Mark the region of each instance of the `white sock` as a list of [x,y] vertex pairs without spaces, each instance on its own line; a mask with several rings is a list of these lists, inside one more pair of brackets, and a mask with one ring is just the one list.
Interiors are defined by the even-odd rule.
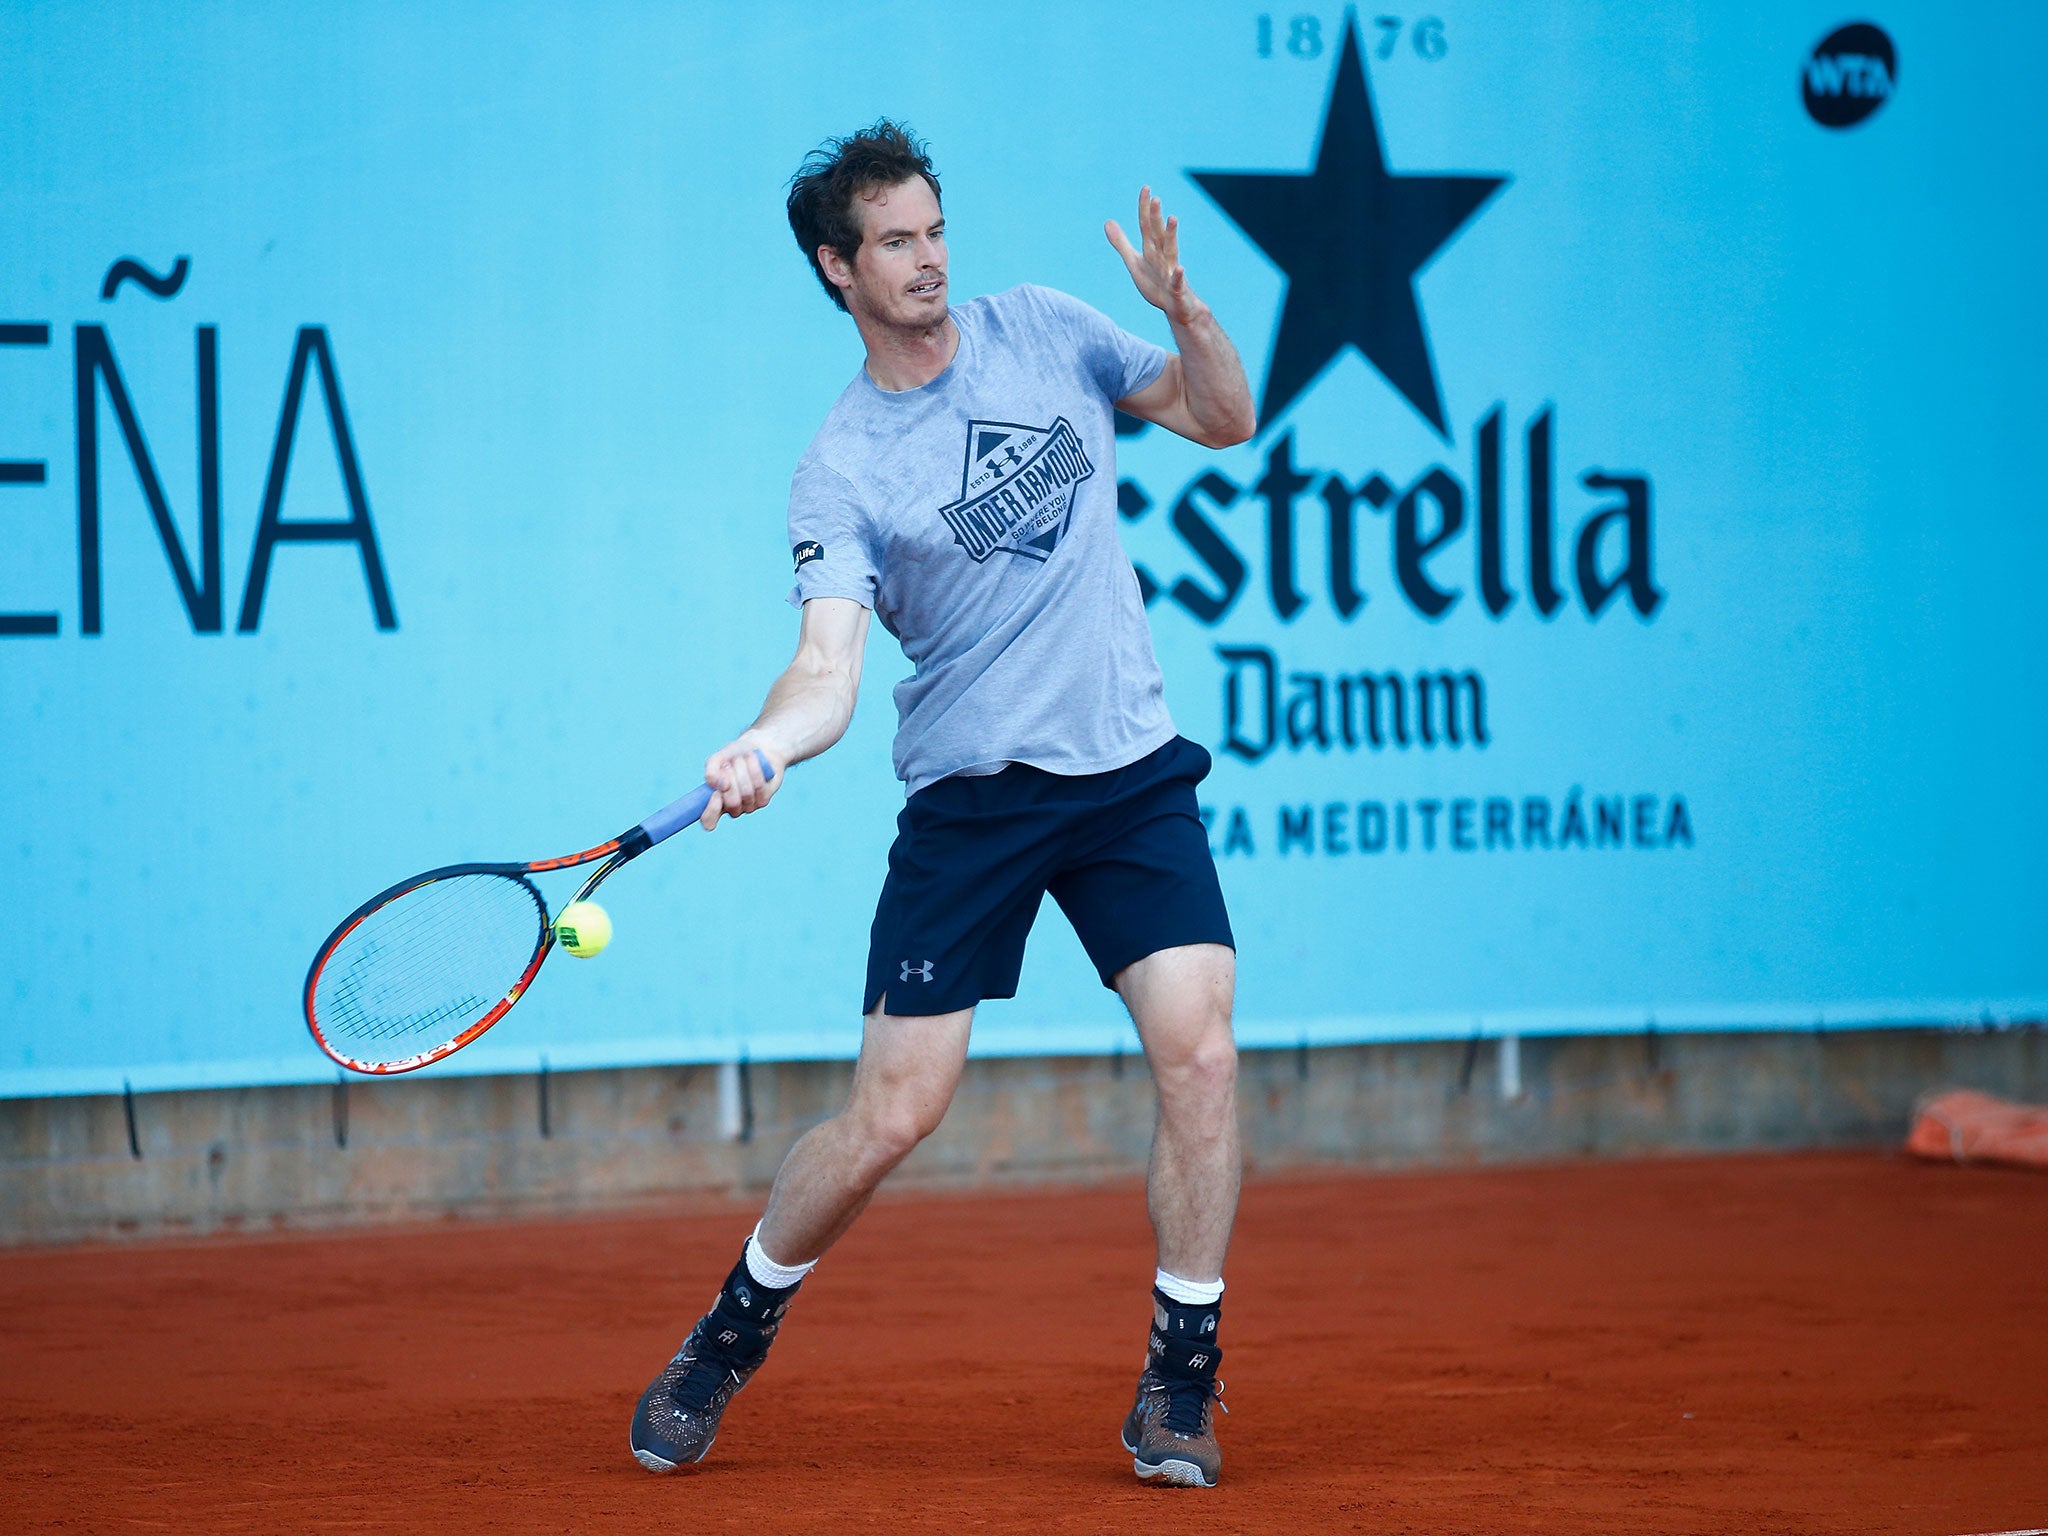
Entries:
[[1192,1306],[1213,1305],[1219,1302],[1225,1288],[1222,1279],[1208,1282],[1197,1282],[1186,1280],[1159,1269],[1155,1277],[1155,1287],[1175,1303]]
[[759,1223],[745,1247],[745,1260],[748,1271],[757,1283],[771,1289],[786,1289],[796,1285],[815,1267],[816,1259],[797,1265],[780,1265],[766,1255],[761,1244]]

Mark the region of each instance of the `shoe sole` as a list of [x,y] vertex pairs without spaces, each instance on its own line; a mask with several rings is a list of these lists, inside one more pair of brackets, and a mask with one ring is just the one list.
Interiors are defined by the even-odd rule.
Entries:
[[1122,1441],[1124,1449],[1134,1455],[1133,1467],[1137,1476],[1148,1483],[1156,1481],[1164,1485],[1208,1488],[1216,1486],[1215,1481],[1206,1478],[1199,1466],[1187,1460],[1170,1458],[1155,1466],[1150,1465],[1135,1459],[1136,1447],[1126,1439]]
[[1185,1460],[1169,1459],[1156,1466],[1150,1466],[1134,1459],[1133,1466],[1138,1477],[1147,1482],[1157,1482],[1167,1486],[1178,1486],[1207,1488],[1215,1486],[1196,1464]]
[[648,1473],[663,1474],[672,1472],[680,1466],[694,1464],[708,1454],[715,1440],[715,1435],[713,1441],[709,1441],[693,1462],[681,1463],[666,1459],[651,1451],[635,1446],[631,1447],[633,1457]]

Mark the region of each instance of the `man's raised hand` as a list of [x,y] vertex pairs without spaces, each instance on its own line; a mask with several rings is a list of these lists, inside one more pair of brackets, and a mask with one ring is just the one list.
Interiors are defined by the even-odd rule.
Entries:
[[1143,248],[1135,248],[1115,220],[1106,221],[1105,234],[1124,262],[1141,295],[1177,325],[1190,325],[1207,310],[1188,286],[1184,267],[1179,262],[1177,219],[1164,215],[1160,199],[1147,187],[1142,188],[1138,200],[1138,226]]

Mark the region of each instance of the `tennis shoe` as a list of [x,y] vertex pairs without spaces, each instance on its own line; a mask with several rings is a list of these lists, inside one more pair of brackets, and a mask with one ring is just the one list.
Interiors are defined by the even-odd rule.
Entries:
[[713,1445],[724,1409],[764,1363],[770,1337],[713,1311],[698,1322],[677,1353],[641,1396],[632,1422],[630,1442],[634,1458],[649,1472],[664,1473],[701,1461]]
[[1141,1480],[1161,1486],[1214,1487],[1220,1477],[1221,1453],[1214,1431],[1214,1409],[1228,1411],[1221,1401],[1223,1386],[1213,1376],[1172,1374],[1159,1369],[1153,1355],[1139,1378],[1135,1403],[1123,1426],[1122,1444],[1134,1456],[1134,1470]]

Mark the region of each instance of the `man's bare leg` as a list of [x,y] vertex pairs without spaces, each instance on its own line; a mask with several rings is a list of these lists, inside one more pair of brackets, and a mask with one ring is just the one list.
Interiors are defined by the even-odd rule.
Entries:
[[629,1440],[635,1458],[649,1471],[664,1472],[701,1460],[711,1447],[725,1406],[761,1365],[804,1271],[853,1223],[885,1176],[943,1119],[964,1066],[972,1009],[932,1017],[889,1017],[879,1007],[864,1020],[863,1044],[847,1106],[841,1114],[809,1131],[790,1151],[778,1172],[761,1226],[712,1306],[637,1404]]
[[847,1106],[841,1114],[813,1128],[792,1147],[778,1171],[759,1231],[759,1247],[778,1265],[800,1265],[816,1260],[851,1226],[884,1178],[942,1121],[964,1069],[973,1009],[932,1016],[885,1015],[886,997],[864,1021],[863,1041]]
[[1158,1109],[1148,1180],[1148,1205],[1159,1255],[1145,1368],[1121,1437],[1144,1481],[1210,1487],[1220,1477],[1221,1453],[1214,1434],[1223,1264],[1234,1220],[1241,1172],[1235,1101],[1236,1052],[1231,1026],[1235,952],[1223,945],[1199,944],[1159,951],[1120,972],[1116,981],[1137,1026],[1156,1085]]
[[1188,1281],[1211,1282],[1220,1279],[1237,1206],[1241,1166],[1235,1096],[1236,1050],[1231,1025],[1235,953],[1224,945],[1206,944],[1163,949],[1120,971],[1115,982],[1134,1019],[1158,1093],[1158,1111],[1148,1176],[1148,1211],[1155,1231],[1159,1268]]

